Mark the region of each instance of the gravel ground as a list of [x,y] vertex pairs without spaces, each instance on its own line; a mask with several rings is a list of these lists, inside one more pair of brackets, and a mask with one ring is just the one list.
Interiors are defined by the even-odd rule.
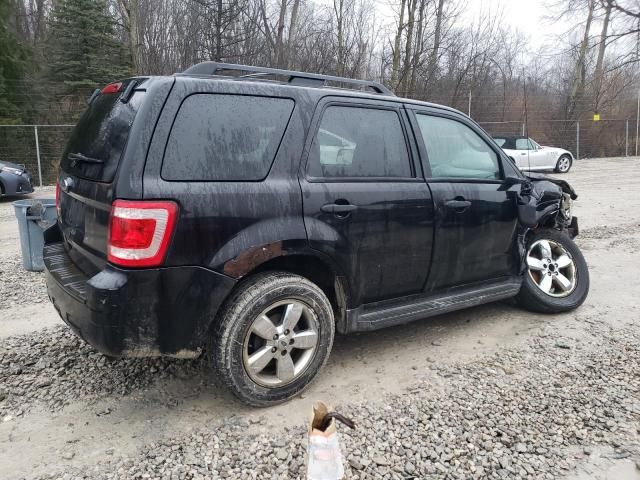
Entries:
[[204,356],[197,360],[175,360],[166,358],[110,359],[97,352],[78,338],[65,326],[39,330],[31,334],[13,336],[0,343],[0,417],[22,416],[35,405],[55,411],[78,399],[88,403],[107,396],[122,396],[167,378],[187,378],[199,380],[204,386],[210,377]]
[[[406,394],[389,396],[364,404],[338,406],[339,410],[356,421],[356,430],[341,429],[348,476],[352,479],[469,478],[555,478],[569,472],[575,463],[589,456],[596,447],[610,446],[612,459],[639,458],[640,408],[640,331],[634,322],[613,328],[601,318],[578,315],[575,321],[589,326],[590,338],[578,341],[569,337],[558,336],[558,328],[552,325],[530,341],[526,349],[509,349],[471,363],[443,366],[431,365],[435,374],[447,380],[445,391],[432,396],[430,382],[418,384]],[[283,478],[304,478],[304,428],[284,429],[276,434],[247,434],[247,430],[262,420],[248,421],[233,417],[223,422],[199,429],[189,434],[166,438],[147,446],[138,455],[112,459],[97,465],[91,471],[67,471],[67,478]],[[45,479],[59,478],[55,474],[39,477]]]
[[0,310],[10,308],[19,305],[48,302],[43,272],[30,272],[25,270],[22,264],[22,257],[18,254],[6,256],[4,255],[0,256]]
[[[108,360],[75,337],[54,317],[55,324],[34,322],[27,335],[3,334],[3,312],[17,313],[29,305],[33,316],[44,316],[49,310],[41,274],[22,272],[10,202],[0,202],[0,478],[57,479],[89,479],[304,478],[305,440],[304,422],[313,399],[330,400],[358,425],[354,432],[340,426],[347,479],[504,478],[640,479],[640,335],[637,270],[640,247],[640,162],[611,160],[617,170],[625,170],[626,189],[602,177],[600,162],[581,161],[567,177],[581,195],[576,209],[583,229],[578,241],[591,267],[592,289],[586,304],[575,312],[554,316],[533,315],[504,304],[486,306],[407,326],[361,335],[338,338],[327,368],[307,393],[282,406],[262,410],[246,409],[220,390],[205,360],[141,359]],[[608,474],[611,465],[629,467],[620,474]]]

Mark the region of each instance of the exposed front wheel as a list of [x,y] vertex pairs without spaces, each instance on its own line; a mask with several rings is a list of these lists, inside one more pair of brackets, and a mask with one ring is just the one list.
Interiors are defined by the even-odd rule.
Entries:
[[570,169],[572,165],[572,160],[570,156],[565,154],[560,157],[557,162],[555,170],[558,173],[567,173]]
[[267,406],[284,401],[300,392],[313,380],[328,358],[333,342],[335,329],[332,307],[323,291],[316,285],[303,277],[283,272],[262,273],[244,282],[226,303],[219,315],[218,322],[212,333],[211,350],[214,365],[223,381],[233,393],[246,403],[256,406]]
[[544,313],[557,313],[575,309],[583,303],[587,296],[589,288],[589,271],[585,260],[577,245],[564,233],[550,229],[536,232],[528,243],[526,257],[526,267],[521,290],[516,298],[519,304],[525,308],[534,311]]

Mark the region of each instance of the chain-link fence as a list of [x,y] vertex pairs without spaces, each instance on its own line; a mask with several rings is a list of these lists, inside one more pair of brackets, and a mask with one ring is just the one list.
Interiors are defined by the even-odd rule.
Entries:
[[40,186],[54,184],[57,176],[57,171],[62,153],[74,125],[0,125],[0,161],[4,161],[24,165],[31,173],[35,183]]
[[527,135],[542,145],[563,148],[573,153],[576,158],[611,157],[621,156],[638,155],[638,145],[635,120],[611,120],[589,121],[561,120],[535,120],[527,123],[515,121],[497,122],[480,122],[481,126],[489,133],[493,135]]
[[[480,122],[481,126],[490,134],[528,135],[541,145],[563,148],[572,152],[576,158],[626,156],[639,154],[635,120],[606,120],[596,121],[552,120],[535,120],[527,123],[519,121],[487,122]],[[38,186],[55,184],[59,162],[73,125],[64,125],[0,125],[0,161],[6,161],[24,165],[31,173]]]

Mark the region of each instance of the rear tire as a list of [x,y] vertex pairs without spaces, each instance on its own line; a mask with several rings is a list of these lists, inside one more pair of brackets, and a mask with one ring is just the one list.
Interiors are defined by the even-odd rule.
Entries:
[[268,272],[259,274],[244,281],[226,302],[219,313],[210,338],[210,351],[214,366],[223,383],[242,401],[253,406],[264,407],[283,402],[298,394],[308,386],[327,361],[334,340],[335,328],[332,306],[322,290],[306,278],[285,272]]
[[[566,233],[551,229],[544,229],[534,233],[527,243],[526,267],[521,289],[516,298],[517,303],[525,309],[540,313],[558,313],[573,310],[584,302],[588,294],[590,282],[588,267],[583,255],[578,247]],[[547,249],[549,254],[542,253]]]
[[566,154],[565,154],[561,156],[560,157],[557,161],[555,169],[555,172],[560,173],[568,173],[572,166],[572,160],[570,156]]

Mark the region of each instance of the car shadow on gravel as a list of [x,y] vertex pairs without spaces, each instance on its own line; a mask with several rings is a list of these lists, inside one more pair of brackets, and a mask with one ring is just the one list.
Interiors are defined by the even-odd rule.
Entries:
[[[113,400],[132,396],[142,401],[146,407],[153,405],[171,408],[189,402],[197,404],[202,408],[229,409],[230,414],[242,412],[246,408],[221,386],[209,365],[206,353],[196,360],[183,360],[168,358],[143,358],[109,359],[78,338],[65,325],[7,338],[0,342],[0,416],[22,416],[36,406],[55,411],[75,401],[92,404],[105,399]],[[411,383],[414,373],[411,368],[423,370],[431,362],[459,359],[460,355],[445,347],[450,341],[458,349],[468,349],[470,353],[477,348],[488,347],[491,340],[482,341],[492,329],[498,333],[522,327],[522,312],[503,303],[474,308],[417,322],[410,325],[357,335],[337,336],[329,363],[307,394],[341,401],[341,394],[348,395],[364,386],[373,397],[380,383],[380,392],[389,391],[389,383],[382,380],[390,375],[402,384],[400,377],[406,376],[406,381]]]

